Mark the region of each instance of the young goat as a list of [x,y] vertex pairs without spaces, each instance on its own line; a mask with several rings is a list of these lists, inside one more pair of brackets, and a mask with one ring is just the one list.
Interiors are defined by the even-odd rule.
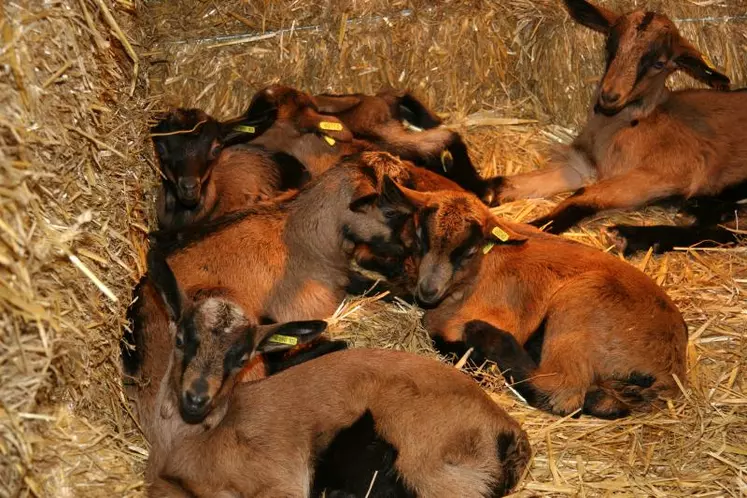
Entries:
[[[402,123],[394,117],[387,102],[396,101],[394,94],[384,97],[367,97],[352,109],[345,107],[359,97],[343,96],[314,97],[289,87],[273,86],[256,93],[243,119],[256,123],[263,118],[273,124],[265,125],[266,131],[256,135],[252,143],[292,155],[305,165],[313,178],[347,156],[366,151],[384,150],[423,166],[463,188],[473,191],[489,202],[493,197],[493,187],[490,180],[481,180],[469,158],[466,148],[458,134],[441,128],[431,129],[420,132],[408,131]],[[366,130],[359,139],[352,134],[347,122],[356,130]],[[229,133],[229,141],[242,132]],[[414,98],[407,98],[409,105],[413,106]],[[321,110],[336,111],[336,116]],[[240,126],[243,122],[240,118],[234,121]],[[321,104],[315,103],[319,99],[323,100]]]
[[278,333],[310,338],[321,333],[323,322],[299,322],[266,328],[248,327],[241,309],[229,302],[211,297],[197,304],[187,302],[166,262],[154,260],[150,267],[152,280],[167,306],[176,344],[158,394],[157,442],[153,443],[146,473],[151,497],[272,496],[321,496],[322,491],[335,496],[436,496],[501,497],[514,487],[529,460],[530,448],[525,432],[467,376],[436,361],[404,353],[381,350],[351,350],[326,355],[260,381],[235,385],[230,396],[220,398],[200,424],[191,425],[174,415],[178,406],[190,407],[189,390],[182,394],[185,375],[180,368],[197,347],[228,350],[223,370],[266,349],[285,346],[269,335]]
[[[159,227],[163,229],[176,229],[195,222],[213,219],[232,211],[245,208],[255,200],[271,198],[280,191],[299,187],[305,180],[303,166],[286,154],[269,152],[263,148],[241,145],[224,148],[225,127],[232,129],[234,125],[220,123],[205,113],[196,109],[177,109],[163,118],[151,130],[153,140],[163,176],[157,204]],[[243,129],[258,129],[245,124]]]
[[474,193],[489,205],[494,201],[496,188],[500,187],[503,179],[482,179],[471,161],[465,144],[459,134],[440,126],[442,122],[440,118],[409,92],[398,90],[385,90],[374,96],[359,94],[337,95],[325,94],[313,96],[313,100],[319,112],[333,115],[341,120],[356,137],[367,141],[379,148],[426,167],[452,180],[465,189]]
[[[634,407],[643,407],[659,395],[671,396],[679,393],[673,374],[684,382],[687,328],[676,306],[650,278],[621,260],[574,242],[541,232],[530,226],[505,222],[493,216],[477,198],[466,193],[441,192],[437,194],[419,193],[388,182],[385,190],[399,192],[400,204],[414,210],[415,240],[411,242],[419,271],[413,285],[415,297],[427,308],[423,323],[442,349],[473,347],[515,380],[514,386],[531,405],[565,416],[582,407],[584,413],[609,419],[624,416]],[[389,192],[390,201],[396,194]]]
[[[269,202],[205,225],[194,226],[173,234],[155,234],[156,248],[168,255],[168,261],[190,297],[196,300],[216,294],[234,303],[243,310],[247,319],[256,324],[262,318],[280,322],[327,317],[331,315],[345,296],[349,280],[349,260],[355,243],[367,243],[379,254],[399,254],[402,247],[391,242],[391,222],[383,212],[387,200],[378,195],[377,176],[353,161],[331,169],[312,182],[298,196],[284,202]],[[123,344],[125,372],[139,382],[132,394],[141,419],[152,419],[153,403],[158,386],[152,380],[162,378],[165,367],[162,353],[170,347],[166,313],[152,285],[147,280],[136,288],[135,301],[130,313],[132,328],[124,340],[136,348]]]
[[[583,0],[564,0],[569,12],[577,22],[606,35],[606,71],[599,85],[587,124],[565,153],[565,158],[558,167],[508,178],[499,196],[502,201],[531,197],[544,197],[566,191],[577,190],[573,195],[561,203],[549,214],[534,221],[535,226],[549,225],[547,230],[553,233],[563,232],[581,220],[602,210],[635,208],[671,197],[687,198],[720,195],[747,180],[747,92],[728,92],[729,78],[717,71],[695,47],[681,36],[672,21],[662,14],[637,10],[624,15],[619,15]],[[666,86],[667,77],[679,69],[716,89],[669,91]]]

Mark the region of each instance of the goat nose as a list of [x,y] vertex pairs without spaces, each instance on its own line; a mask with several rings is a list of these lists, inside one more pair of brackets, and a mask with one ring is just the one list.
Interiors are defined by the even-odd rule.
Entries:
[[434,302],[437,298],[439,294],[439,289],[435,286],[428,283],[423,283],[418,288],[418,296],[421,301],[425,303],[430,303]]
[[199,185],[199,180],[194,177],[184,177],[179,179],[179,186],[185,191],[191,191],[196,189]]
[[187,390],[185,394],[185,400],[190,407],[196,408],[200,408],[204,407],[207,403],[209,399],[208,393],[202,392],[199,393],[191,390]]
[[608,105],[614,105],[619,101],[621,96],[620,93],[606,92],[601,93],[601,100],[603,104]]

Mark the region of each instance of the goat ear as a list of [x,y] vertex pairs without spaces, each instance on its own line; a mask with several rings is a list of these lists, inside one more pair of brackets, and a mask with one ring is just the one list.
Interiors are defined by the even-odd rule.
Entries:
[[313,97],[313,100],[320,113],[325,114],[337,114],[347,111],[360,104],[363,99],[357,95],[341,95],[321,94]]
[[297,345],[311,342],[320,336],[327,329],[327,322],[320,320],[311,320],[309,321],[298,321],[262,326],[258,326],[255,331],[255,351],[263,353],[279,351],[290,349]]
[[508,225],[491,216],[486,226],[486,238],[489,242],[486,248],[486,254],[492,247],[492,245],[519,245],[525,243],[528,239],[527,237],[515,231]]
[[365,207],[374,204],[380,195],[369,181],[361,181],[356,187],[349,205],[349,209],[354,212],[362,212]]
[[381,203],[390,206],[403,207],[412,212],[416,211],[426,205],[429,199],[428,194],[409,189],[398,184],[388,175],[384,175],[381,198]]
[[691,44],[684,39],[680,39],[680,47],[681,53],[674,59],[679,68],[684,71],[692,77],[718,90],[728,90],[731,84],[729,77],[718,71],[704,55]]
[[619,16],[613,12],[600,6],[596,6],[585,0],[564,0],[567,9],[570,15],[576,22],[596,31],[607,34],[615,23]]
[[160,251],[152,248],[148,253],[147,257],[148,273],[149,278],[161,296],[166,307],[169,318],[172,322],[177,322],[181,316],[185,299],[176,278],[165,257]]
[[439,117],[410,92],[405,92],[398,100],[397,118],[401,121],[405,120],[412,125],[424,129],[430,129],[439,126],[442,122],[441,118]]
[[[338,141],[345,142],[352,142],[353,136],[349,129],[337,118],[329,115],[320,114],[308,107],[301,112],[298,123],[299,127],[305,131],[312,131],[326,136]],[[334,145],[333,141],[330,145]]]

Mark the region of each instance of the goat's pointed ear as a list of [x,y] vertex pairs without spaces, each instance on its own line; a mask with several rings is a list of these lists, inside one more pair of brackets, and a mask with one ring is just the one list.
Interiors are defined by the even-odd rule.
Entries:
[[519,245],[525,243],[528,239],[527,237],[514,230],[509,224],[505,223],[493,216],[492,215],[486,226],[486,232],[485,236],[489,243],[486,248],[493,247],[489,244],[498,245]]
[[381,199],[381,204],[393,207],[403,207],[412,212],[416,211],[426,206],[428,202],[429,198],[428,194],[409,189],[398,184],[388,175],[384,175],[383,180]]
[[368,181],[361,181],[355,188],[349,205],[349,209],[354,212],[362,212],[366,207],[374,204],[380,195],[372,184]]
[[605,8],[594,5],[585,0],[563,0],[571,17],[578,23],[591,29],[605,34],[609,33],[610,29],[616,22],[619,16],[613,12]]
[[360,104],[362,100],[361,96],[353,94],[347,95],[341,95],[321,94],[313,97],[313,101],[320,113],[325,114],[337,114],[347,111]]
[[397,116],[400,121],[404,120],[417,127],[423,129],[429,129],[434,128],[442,124],[441,118],[437,115],[410,92],[405,92],[398,100]]
[[684,71],[692,77],[718,90],[728,90],[731,84],[729,77],[718,71],[712,64],[709,59],[705,56],[690,43],[681,38],[679,44],[680,53],[676,56],[675,61],[679,68]]
[[176,278],[165,257],[161,252],[155,249],[151,249],[147,254],[148,275],[150,280],[159,293],[166,307],[169,318],[172,322],[177,322],[181,316],[185,301],[185,297],[180,288]]
[[297,345],[304,344],[311,342],[320,336],[327,328],[327,322],[320,320],[311,320],[307,321],[297,321],[256,327],[254,340],[256,345],[255,351],[261,353],[273,352],[291,349]]

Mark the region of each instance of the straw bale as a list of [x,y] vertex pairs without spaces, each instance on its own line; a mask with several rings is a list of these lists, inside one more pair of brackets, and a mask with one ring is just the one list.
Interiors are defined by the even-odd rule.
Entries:
[[[465,135],[472,155],[486,174],[523,172],[544,165],[544,149],[558,141],[568,141],[584,114],[590,88],[601,70],[599,37],[571,23],[554,0],[439,1],[196,1],[136,3],[131,0],[22,0],[0,8],[0,241],[0,496],[140,496],[147,445],[128,412],[121,393],[118,343],[132,286],[143,271],[144,235],[153,225],[153,189],[158,179],[146,126],[148,116],[171,105],[198,106],[223,118],[244,109],[253,92],[277,80],[311,91],[375,91],[386,85],[413,88]],[[680,251],[664,256],[643,255],[630,260],[664,287],[681,309],[690,328],[689,367],[684,395],[665,410],[612,422],[589,419],[560,419],[525,406],[488,364],[472,373],[501,405],[524,424],[536,454],[517,496],[738,496],[747,492],[747,461],[747,327],[747,250],[733,249]],[[435,356],[415,306],[366,298],[347,301],[334,318],[330,333],[357,346],[389,347]],[[745,83],[745,24],[743,20],[682,22],[683,30],[738,82]],[[674,222],[674,211],[651,207],[638,213],[615,213],[589,221],[566,235],[601,250],[612,250],[601,229],[612,222]],[[721,17],[745,12],[743,0],[702,1],[637,2],[679,17]],[[551,208],[552,200],[512,202],[494,212],[524,222]],[[255,42],[232,35],[268,36]],[[604,2],[613,8],[629,5],[622,0]]]

